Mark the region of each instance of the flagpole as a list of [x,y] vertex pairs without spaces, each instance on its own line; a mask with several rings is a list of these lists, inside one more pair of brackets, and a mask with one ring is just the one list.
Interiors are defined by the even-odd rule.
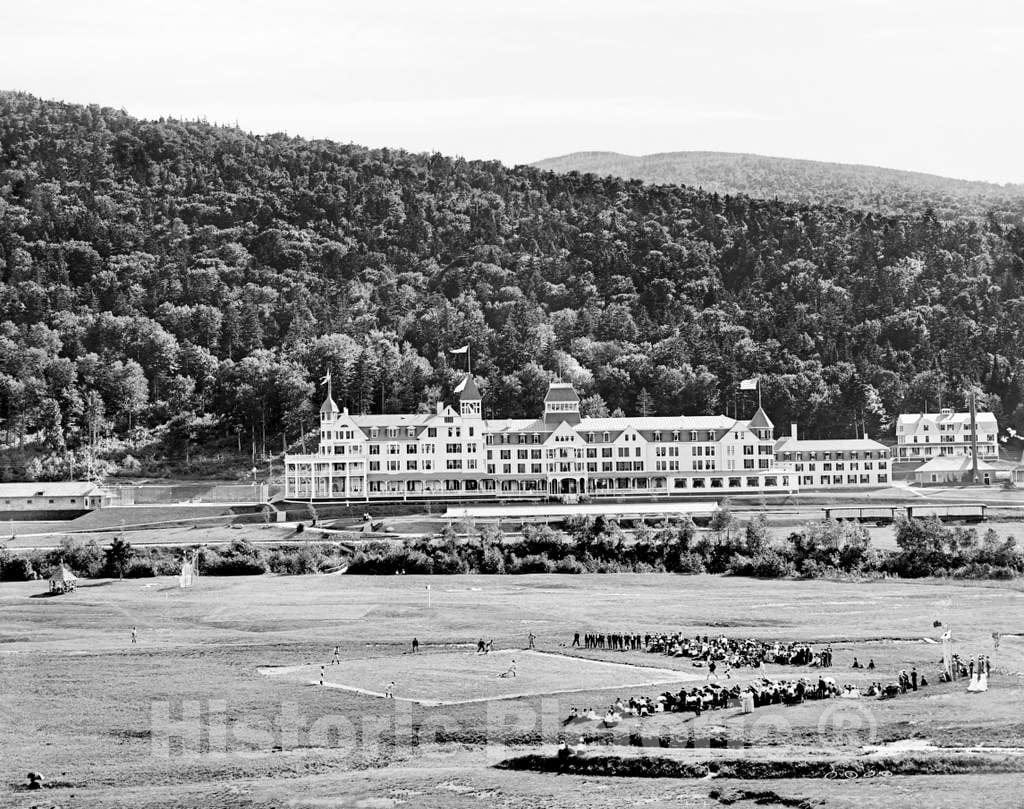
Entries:
[[467,344],[467,374],[472,375],[471,366],[471,344]]

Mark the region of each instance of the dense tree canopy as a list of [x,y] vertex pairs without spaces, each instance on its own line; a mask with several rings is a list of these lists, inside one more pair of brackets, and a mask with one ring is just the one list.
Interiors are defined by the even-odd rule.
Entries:
[[552,372],[576,383],[590,412],[733,413],[738,380],[760,374],[765,405],[775,422],[799,421],[806,436],[890,431],[895,413],[940,402],[961,405],[963,389],[975,385],[1003,421],[1024,428],[1024,227],[1000,217],[943,222],[930,214],[897,216],[710,194],[689,188],[574,175],[276,135],[262,136],[200,122],[140,121],[113,109],[45,102],[23,94],[0,94],[0,418],[9,443],[45,436],[51,446],[80,446],[99,433],[125,434],[194,413],[239,429],[296,432],[318,406],[317,380],[330,368],[337,402],[357,412],[410,410],[448,394],[458,374],[447,351],[470,341],[489,415],[534,416]]

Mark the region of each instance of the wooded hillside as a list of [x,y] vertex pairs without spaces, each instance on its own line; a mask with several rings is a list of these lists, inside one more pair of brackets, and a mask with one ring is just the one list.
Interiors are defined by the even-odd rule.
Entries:
[[330,367],[337,401],[355,411],[405,411],[448,394],[458,375],[446,350],[471,342],[489,416],[535,416],[550,375],[558,370],[579,387],[587,412],[637,412],[642,390],[654,414],[733,412],[736,382],[760,374],[765,406],[778,425],[798,420],[806,437],[890,430],[894,414],[939,403],[961,405],[964,386],[978,385],[1003,422],[1024,430],[1024,228],[989,217],[943,222],[933,215],[895,216],[714,194],[624,180],[558,175],[530,168],[247,132],[198,122],[139,121],[120,110],[49,102],[10,92],[0,99],[0,438],[51,453],[45,474],[56,474],[67,451],[104,436],[158,431],[167,453],[179,452],[190,429],[265,434],[274,449],[309,425],[322,396],[314,384]]

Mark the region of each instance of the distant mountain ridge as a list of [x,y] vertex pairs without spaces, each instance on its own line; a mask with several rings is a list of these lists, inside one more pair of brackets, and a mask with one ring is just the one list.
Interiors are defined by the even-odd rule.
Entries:
[[687,185],[722,194],[744,194],[759,198],[775,198],[807,204],[835,204],[850,208],[863,208],[888,214],[919,213],[931,206],[940,218],[948,219],[960,216],[980,216],[991,212],[1018,217],[1024,214],[1024,184],[1000,184],[951,178],[924,173],[864,165],[826,162],[752,154],[704,151],[683,151],[634,156],[611,152],[592,151],[574,153],[535,162],[533,167],[562,173],[573,171],[625,178],[656,184]]

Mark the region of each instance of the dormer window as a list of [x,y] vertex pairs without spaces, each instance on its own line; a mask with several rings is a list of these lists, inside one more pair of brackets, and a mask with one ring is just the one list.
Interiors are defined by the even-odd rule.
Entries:
[[608,443],[610,440],[610,435],[607,431],[603,433],[603,439],[602,439],[604,443]]

